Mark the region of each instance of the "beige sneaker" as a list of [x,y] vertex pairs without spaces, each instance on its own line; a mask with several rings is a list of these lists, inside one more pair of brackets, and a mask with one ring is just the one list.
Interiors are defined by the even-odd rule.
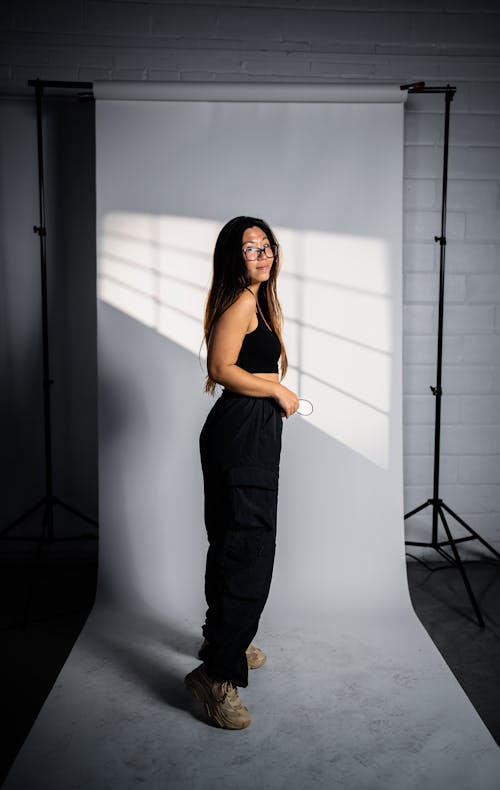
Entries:
[[261,650],[257,647],[252,644],[246,650],[247,661],[249,669],[255,669],[260,667],[266,662],[267,658],[266,654]]
[[[266,662],[267,658],[266,654],[252,643],[246,650],[247,663],[249,669],[255,669],[260,667]],[[207,644],[207,640],[204,639],[199,651]],[[202,657],[199,655],[200,659]]]
[[230,681],[223,682],[214,680],[207,674],[205,666],[202,664],[186,676],[184,682],[186,687],[196,699],[202,702],[209,720],[217,726],[234,730],[246,728],[251,722],[251,716],[239,697],[237,687]]

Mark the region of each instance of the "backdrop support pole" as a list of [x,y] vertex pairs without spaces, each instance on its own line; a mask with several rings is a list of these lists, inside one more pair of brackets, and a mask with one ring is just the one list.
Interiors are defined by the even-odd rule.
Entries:
[[[448,507],[439,495],[440,439],[441,423],[443,322],[444,304],[447,194],[450,104],[457,89],[449,85],[442,87],[425,87],[425,83],[421,82],[400,87],[412,93],[445,93],[445,112],[441,220],[441,234],[433,238],[440,246],[439,297],[438,305],[437,374],[436,386],[429,386],[436,399],[435,406],[433,497],[404,515],[405,520],[429,506],[432,507],[432,535],[431,542],[405,541],[405,545],[431,548],[438,552],[450,565],[458,568],[480,627],[484,628],[485,624],[478,604],[469,581],[464,565],[457,549],[457,544],[472,540],[478,540],[500,560],[500,554],[461,518]],[[444,514],[445,510],[471,534],[464,537],[453,538]],[[438,531],[440,517],[448,540],[439,540]],[[413,557],[431,571],[441,570],[447,567],[433,569],[420,559],[407,552],[408,556]],[[443,546],[450,547],[453,557],[444,550]]]
[[[50,375],[50,369],[46,249],[44,170],[42,122],[42,100],[44,87],[77,88],[87,89],[92,87],[91,83],[45,82],[39,79],[27,82],[35,88],[37,129],[38,180],[39,202],[39,226],[33,226],[33,231],[39,236],[40,244],[41,296],[42,328],[43,390],[44,439],[45,475],[45,496],[0,531],[0,540],[37,542],[36,559],[37,566],[41,557],[43,545],[55,542],[97,539],[97,534],[68,537],[55,537],[54,528],[54,514],[55,506],[59,506],[93,526],[98,527],[97,521],[62,500],[54,494],[53,483],[51,402],[51,387],[54,382]],[[18,536],[10,534],[18,525],[39,509],[43,511],[41,533],[36,536]],[[27,622],[34,586],[32,577],[24,612],[23,625]]]

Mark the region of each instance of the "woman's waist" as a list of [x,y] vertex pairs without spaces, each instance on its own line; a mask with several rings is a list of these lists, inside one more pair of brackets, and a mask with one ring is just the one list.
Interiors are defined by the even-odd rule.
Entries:
[[279,374],[275,372],[254,372],[253,375],[270,381],[274,381],[279,383]]
[[272,403],[277,405],[276,400],[271,396],[254,395],[250,395],[238,392],[224,387],[219,398],[232,399],[250,402],[260,402],[264,403],[265,402]]
[[[226,387],[223,387],[222,391],[222,395],[230,394],[232,395],[255,400],[274,400],[273,396],[252,395],[248,395]],[[274,372],[255,372],[251,371],[252,375],[265,380],[279,383],[279,374]]]
[[270,396],[260,396],[248,395],[224,388],[218,400],[232,400],[244,402],[251,404],[263,404],[265,403],[278,405],[274,398]]

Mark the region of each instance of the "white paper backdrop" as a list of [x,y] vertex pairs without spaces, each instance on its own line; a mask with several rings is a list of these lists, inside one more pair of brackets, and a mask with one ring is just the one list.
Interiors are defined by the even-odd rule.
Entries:
[[296,415],[285,423],[280,484],[277,557],[268,611],[368,611],[409,606],[404,555],[402,448],[402,290],[401,286],[403,102],[398,94],[396,101],[332,101],[205,101],[100,99],[97,87],[96,128],[97,174],[100,420],[100,511],[101,541],[99,593],[126,607],[150,607],[165,616],[203,616],[203,574],[206,548],[198,435],[213,399],[203,393],[204,357],[199,360],[204,302],[210,279],[212,250],[218,231],[229,218],[242,213],[265,218],[276,231],[284,253],[278,288],[286,319],[285,336],[291,367],[285,383],[314,402],[314,414],[306,419]]

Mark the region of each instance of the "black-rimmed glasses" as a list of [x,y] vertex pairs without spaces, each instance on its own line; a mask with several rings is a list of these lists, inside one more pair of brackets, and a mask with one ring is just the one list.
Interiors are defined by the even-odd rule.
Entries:
[[260,256],[262,254],[269,258],[275,257],[277,253],[278,249],[278,245],[272,245],[266,244],[261,248],[250,245],[243,248],[243,254],[246,260],[251,261],[257,260]]

